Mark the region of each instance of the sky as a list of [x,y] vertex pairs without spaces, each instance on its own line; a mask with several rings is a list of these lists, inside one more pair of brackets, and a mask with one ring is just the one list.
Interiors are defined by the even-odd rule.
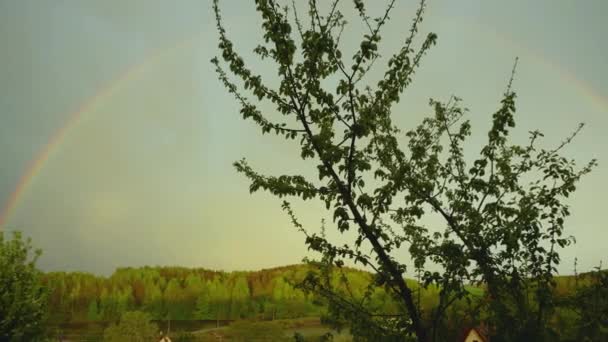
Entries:
[[[1,230],[19,230],[32,238],[35,246],[44,249],[39,264],[44,270],[86,271],[105,275],[122,266],[173,265],[230,270],[251,270],[301,262],[307,252],[302,235],[295,230],[280,207],[281,200],[263,193],[249,194],[247,181],[230,164],[245,156],[256,169],[271,174],[302,172],[309,175],[311,165],[298,160],[297,146],[270,135],[261,136],[255,124],[241,119],[237,104],[219,82],[209,61],[217,53],[217,35],[209,0],[164,1],[160,0],[0,0],[0,206],[4,215]],[[481,143],[506,86],[515,57],[520,57],[514,86],[518,95],[515,140],[523,142],[528,131],[542,129],[547,146],[555,146],[582,121],[588,126],[564,153],[582,163],[596,157],[600,165],[582,181],[570,202],[572,215],[567,221],[566,234],[576,236],[577,244],[563,251],[559,273],[571,274],[575,256],[582,271],[608,261],[605,244],[608,237],[603,210],[608,189],[608,85],[607,2],[603,0],[565,1],[430,0],[421,31],[438,33],[438,43],[425,58],[410,87],[393,113],[397,122],[409,128],[430,113],[428,98],[447,100],[452,94],[462,98],[475,132],[468,146],[474,150]],[[254,70],[259,70],[272,85],[276,81],[271,64],[258,61],[250,51],[261,41],[260,20],[251,1],[223,0],[221,6],[229,36]],[[397,50],[405,38],[418,1],[399,1],[379,47],[385,56]],[[297,203],[296,212],[309,231],[318,231],[322,217],[328,217],[320,205]],[[349,8],[351,1],[344,1],[350,25],[344,40],[345,50],[351,52],[364,28]],[[386,1],[369,1],[371,15],[379,15]],[[346,241],[350,237],[329,233],[334,241]],[[407,253],[403,252],[399,259],[407,262]],[[378,64],[378,76],[385,65]]]

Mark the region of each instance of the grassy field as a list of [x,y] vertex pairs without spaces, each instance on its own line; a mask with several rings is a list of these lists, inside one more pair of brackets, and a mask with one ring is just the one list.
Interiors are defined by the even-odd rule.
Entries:
[[[280,341],[281,338],[285,341],[293,341],[294,334],[298,333],[305,337],[306,341],[318,341],[325,334],[331,331],[330,328],[321,324],[320,319],[312,317],[313,318],[306,318],[282,320],[258,322],[241,321],[225,327],[205,329],[200,330],[193,333],[198,341],[241,341],[245,340],[256,341]],[[339,332],[332,331],[335,342],[343,342],[352,341],[351,335],[346,331]]]
[[[323,325],[318,317],[255,322],[251,321],[222,322],[223,326],[216,328],[214,321],[204,325],[200,322],[176,321],[171,322],[171,332],[170,336],[174,342],[243,341],[292,341],[296,332],[305,337],[306,341],[317,341],[325,334],[331,331],[329,327]],[[51,328],[53,336],[62,337],[64,342],[81,341],[99,342],[103,340],[103,331],[107,324],[101,323],[73,324]],[[333,331],[334,341],[339,342],[345,342],[352,341],[352,337],[347,331],[337,332]],[[166,322],[156,322],[161,331],[166,331]]]

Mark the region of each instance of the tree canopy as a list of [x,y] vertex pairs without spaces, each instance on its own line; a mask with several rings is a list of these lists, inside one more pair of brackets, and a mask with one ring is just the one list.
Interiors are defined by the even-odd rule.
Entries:
[[135,311],[129,311],[131,312],[126,312],[122,315],[118,324],[114,324],[105,329],[104,334],[104,341],[109,342],[124,342],[128,341],[137,342],[144,342],[153,341],[159,337],[159,332],[158,328],[155,324],[150,322],[150,316],[146,313]]
[[[350,60],[344,56],[340,42],[347,25],[340,0],[333,0],[324,12],[316,0],[309,0],[307,18],[301,17],[295,2],[284,6],[275,0],[256,0],[256,9],[261,18],[263,37],[254,51],[260,58],[274,62],[279,84],[274,90],[247,63],[231,41],[224,26],[218,0],[213,0],[221,57],[212,58],[219,79],[240,105],[243,118],[255,122],[264,133],[274,134],[299,145],[301,158],[317,165],[317,180],[299,174],[262,175],[244,159],[234,163],[236,169],[250,180],[250,192],[267,191],[279,197],[321,201],[333,216],[335,227],[339,232],[355,231],[355,240],[343,245],[335,244],[323,234],[312,233],[300,224],[290,202],[284,200],[283,207],[296,227],[305,234],[307,247],[322,254],[321,262],[341,267],[347,259],[375,271],[374,285],[383,286],[399,303],[391,318],[366,304],[373,291],[367,291],[362,300],[337,291],[317,273],[311,273],[303,285],[329,299],[333,321],[348,321],[355,336],[370,339],[408,335],[421,342],[443,340],[440,330],[449,307],[457,301],[471,298],[464,284],[481,283],[487,290],[484,321],[490,325],[496,338],[507,341],[551,339],[547,324],[554,307],[553,294],[555,266],[560,262],[559,251],[574,240],[565,235],[565,219],[571,214],[565,200],[575,191],[578,181],[596,165],[595,159],[577,169],[575,161],[561,155],[562,150],[580,131],[582,124],[558,146],[543,149],[538,142],[544,135],[538,130],[530,131],[528,142],[522,145],[511,142],[509,136],[515,126],[516,96],[512,86],[515,65],[497,110],[492,114],[486,143],[473,153],[472,162],[466,156],[464,145],[472,130],[466,111],[457,95],[445,100],[429,99],[430,114],[418,125],[403,132],[393,122],[392,111],[412,82],[412,77],[426,54],[437,41],[437,34],[429,33],[418,42],[418,35],[427,3],[422,0],[400,49],[385,60],[386,68],[380,80],[373,86],[365,78],[380,59],[379,46],[382,30],[393,14],[395,2],[391,0],[381,16],[370,18],[364,1],[356,0],[352,3],[366,31]],[[403,277],[408,268],[419,275],[420,282],[426,287],[433,285],[439,289],[437,303],[428,311],[422,311],[412,286]],[[430,215],[440,217],[444,226],[428,228],[422,220]],[[409,260],[398,260],[394,255],[403,249],[409,252]],[[261,110],[261,103],[271,103],[276,113]]]
[[8,238],[3,231],[0,231],[0,341],[38,341],[44,336],[45,328],[45,320],[47,316],[47,307],[46,290],[40,280],[41,273],[36,267],[36,263],[41,253],[41,250],[32,250],[31,239],[23,239],[21,232],[13,232],[12,238]]

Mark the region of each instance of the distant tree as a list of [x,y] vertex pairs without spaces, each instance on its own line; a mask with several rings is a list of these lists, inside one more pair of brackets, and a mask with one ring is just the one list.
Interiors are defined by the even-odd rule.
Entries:
[[[218,0],[213,0],[219,37],[220,53],[229,70],[257,101],[274,107],[278,115],[266,114],[242,92],[218,58],[211,59],[220,80],[240,104],[242,117],[254,121],[263,133],[272,133],[299,144],[301,159],[315,159],[318,176],[316,180],[299,175],[266,176],[256,172],[245,159],[235,162],[235,168],[251,180],[250,191],[265,190],[277,196],[320,200],[332,214],[338,232],[354,230],[355,238],[347,245],[335,245],[323,235],[309,233],[298,221],[289,202],[284,201],[283,208],[290,216],[294,225],[305,234],[307,247],[322,254],[322,262],[342,268],[346,259],[373,268],[375,285],[383,286],[397,300],[399,312],[388,321],[384,312],[370,311],[366,301],[357,300],[331,288],[329,283],[312,273],[303,285],[328,299],[332,314],[351,323],[351,329],[357,337],[371,339],[409,335],[421,342],[443,340],[439,330],[451,304],[469,295],[464,285],[470,282],[482,282],[487,290],[489,321],[500,341],[547,340],[547,323],[553,309],[552,276],[559,261],[559,250],[573,241],[563,234],[565,218],[570,214],[564,199],[572,194],[578,181],[594,167],[595,159],[577,170],[573,161],[560,156],[561,149],[580,131],[581,126],[559,146],[549,149],[539,147],[540,131],[532,131],[526,145],[509,144],[508,136],[515,124],[515,94],[511,87],[512,76],[497,111],[493,115],[486,143],[479,148],[472,164],[465,158],[464,143],[471,132],[470,122],[462,118],[467,113],[456,96],[446,101],[429,100],[432,114],[403,136],[392,120],[391,111],[407,87],[423,56],[436,41],[437,36],[431,32],[422,41],[419,49],[413,49],[425,7],[422,1],[402,47],[387,60],[387,68],[374,88],[361,82],[379,59],[380,32],[389,19],[395,0],[376,20],[369,17],[364,1],[354,0],[354,6],[366,32],[349,66],[344,60],[340,45],[346,22],[338,0],[327,3],[327,13],[321,13],[318,1],[309,1],[307,21],[298,16],[296,5],[283,7],[273,0],[255,0],[262,21],[263,41],[253,52],[276,63],[279,85],[276,91],[265,84],[261,76],[249,68],[228,37],[222,21]],[[415,270],[420,272],[423,287],[434,286],[440,290],[437,302],[426,315],[417,303],[413,287],[403,279],[408,265],[396,259],[395,252],[408,249]],[[423,224],[422,218],[430,215],[440,218],[444,226],[431,229]],[[437,271],[427,269],[430,262]],[[362,252],[370,248],[372,255]]]
[[76,273],[71,276],[73,277],[72,286],[68,293],[67,300],[69,304],[70,311],[70,315],[73,320],[78,320],[79,303],[80,291],[80,287],[81,287],[79,279],[79,275],[80,274]]
[[230,295],[229,290],[226,283],[221,281],[217,278],[215,278],[212,284],[214,285],[214,290],[211,292],[214,299],[212,309],[218,320],[219,319],[229,319],[230,305]]
[[31,239],[23,239],[21,232],[13,232],[12,239],[6,237],[4,232],[0,230],[0,341],[37,341],[43,338],[45,328],[44,324],[47,316],[47,292],[41,281],[41,273],[36,267],[36,263],[41,253],[40,249],[32,251]]
[[134,303],[135,305],[139,307],[143,304],[145,300],[146,294],[145,289],[146,291],[145,285],[143,281],[139,279],[136,279],[131,282],[132,292]]
[[274,306],[271,308],[275,311],[272,313],[275,318],[293,318],[303,316],[307,308],[304,303],[305,299],[305,296],[302,290],[294,288],[291,283],[291,280],[287,280],[283,277],[277,277],[274,282],[272,298],[274,302]]
[[49,291],[48,300],[48,308],[51,315],[49,315],[49,320],[54,323],[66,322],[69,321],[70,317],[68,308],[64,299],[66,295],[66,273],[54,273],[46,274],[45,283]]
[[105,329],[104,334],[104,342],[145,342],[154,341],[157,339],[159,331],[158,326],[150,321],[150,316],[146,313],[135,311],[132,311],[123,313],[118,324],[114,324]]
[[143,309],[147,312],[151,314],[154,319],[162,319],[163,306],[162,293],[157,283],[150,280],[147,280],[145,284],[145,291],[146,295],[143,302]]
[[216,318],[212,311],[211,307],[211,303],[209,293],[203,292],[198,296],[196,303],[196,307],[194,315],[195,319],[208,320],[216,319]]
[[240,274],[236,279],[233,287],[231,293],[231,311],[230,315],[232,319],[238,319],[245,318],[249,316],[249,308],[250,292],[248,283],[246,277]]
[[97,299],[93,299],[90,303],[88,307],[87,314],[87,319],[90,321],[98,321],[101,317],[98,306],[97,301]]
[[100,295],[99,302],[99,309],[102,319],[107,321],[111,320],[115,320],[120,318],[120,313],[117,306],[116,300],[113,295],[108,288],[103,288]]
[[275,301],[280,302],[285,300],[291,297],[293,290],[289,284],[285,281],[284,277],[277,277],[274,281],[273,288],[272,297]]
[[168,314],[168,318],[173,319],[186,319],[187,313],[187,305],[184,290],[177,278],[172,278],[168,283],[166,288],[164,292],[164,300]]
[[193,272],[186,277],[185,284],[185,289],[189,296],[195,297],[195,298],[203,291],[204,287],[204,283],[201,277],[197,274]]
[[184,286],[184,300],[186,304],[186,313],[187,319],[193,319],[194,312],[196,308],[196,302],[202,292],[204,287],[204,283],[200,275],[194,272],[189,274],[186,278]]
[[201,307],[207,305],[206,301],[208,297],[208,308],[202,308],[203,312],[208,315],[204,316],[216,320],[216,326],[219,326],[219,321],[224,320],[229,318],[230,308],[230,294],[225,284],[221,281],[219,277],[214,277],[213,280],[206,282],[204,292],[208,296],[203,298],[204,302],[200,303]]
[[571,308],[576,315],[573,319],[576,326],[577,341],[604,341],[608,340],[608,271],[604,270],[599,266],[595,271],[585,274],[586,283],[577,287],[575,292],[570,295],[567,307]]

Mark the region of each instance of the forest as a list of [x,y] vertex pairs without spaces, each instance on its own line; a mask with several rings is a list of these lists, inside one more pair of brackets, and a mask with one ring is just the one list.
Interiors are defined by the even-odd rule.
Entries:
[[[303,279],[309,270],[308,265],[294,265],[251,272],[230,272],[214,271],[200,268],[164,267],[119,268],[110,277],[102,277],[80,272],[56,272],[48,273],[43,276],[43,281],[49,288],[49,309],[52,321],[57,323],[70,322],[109,321],[118,319],[123,312],[134,310],[146,311],[153,319],[192,320],[234,320],[247,318],[272,319],[317,316],[323,312],[323,305],[314,295],[304,293],[296,284]],[[369,280],[369,273],[349,268],[345,273],[356,295]],[[378,288],[373,300],[379,305],[391,306],[390,301],[385,292]],[[339,287],[340,281],[336,276],[334,280]]]
[[[50,324],[60,326],[67,323],[117,322],[123,313],[131,311],[144,311],[155,321],[171,320],[178,321],[274,320],[324,316],[328,313],[326,303],[322,297],[299,288],[308,273],[316,269],[308,263],[247,272],[224,272],[200,268],[164,267],[120,268],[107,278],[80,272],[51,272],[43,275],[43,283],[49,288],[48,301]],[[578,275],[555,277],[555,298],[563,305],[555,312],[551,321],[562,330],[575,334],[583,317],[581,308],[586,308],[586,315],[593,315],[592,306],[602,310],[602,292],[607,278],[605,272],[591,272]],[[446,328],[455,334],[465,326],[475,325],[484,320],[484,314],[477,311],[488,298],[482,285],[472,286],[466,287],[474,300],[455,303],[450,309]],[[373,274],[357,269],[344,267],[332,269],[331,281],[336,292],[361,299]],[[408,279],[408,284],[417,291],[417,300],[422,312],[430,312],[439,299],[439,289],[434,286],[422,287],[416,280]],[[367,305],[384,314],[398,313],[398,303],[381,287],[375,287]]]
[[[0,268],[0,334],[0,341],[49,341],[42,338],[96,341],[130,341],[130,334],[152,337],[164,331],[183,341],[214,340],[213,332],[229,338],[257,336],[279,336],[281,341],[293,337],[298,341],[303,341],[300,331],[309,331],[306,340],[329,341],[326,333],[337,334],[340,341],[352,341],[358,332],[348,319],[336,314],[336,310],[347,310],[346,303],[356,303],[361,311],[371,313],[376,324],[389,327],[401,318],[399,302],[386,286],[378,285],[379,279],[372,272],[343,265],[337,266],[308,260],[304,263],[254,271],[235,271],[229,272],[199,268],[157,266],[119,268],[108,277],[80,272],[41,272],[34,267],[40,250],[35,251],[31,262],[24,263],[31,254],[31,239],[24,240],[17,233],[7,241],[0,233],[0,265],[9,266]],[[575,262],[574,275],[552,277],[552,310],[547,313],[547,329],[563,341],[599,341],[605,336],[608,301],[608,273],[599,266],[593,272],[577,273]],[[482,326],[491,321],[495,314],[491,307],[495,301],[484,282],[465,284],[466,295],[451,302],[441,321],[434,323],[444,341],[457,340],[464,328]],[[424,283],[419,273],[415,278],[403,279],[413,291],[416,307],[425,322],[433,322],[444,289],[436,284]],[[525,306],[536,306],[537,288],[529,287],[524,295]]]

